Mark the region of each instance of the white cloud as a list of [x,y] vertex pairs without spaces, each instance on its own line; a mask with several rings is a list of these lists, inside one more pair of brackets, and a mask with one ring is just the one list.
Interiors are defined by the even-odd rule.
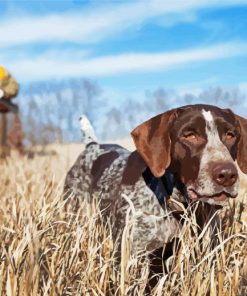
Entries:
[[[247,81],[239,83],[238,88],[239,86],[240,91],[247,96]],[[245,100],[244,99],[241,105],[243,108],[246,108],[245,112],[245,116],[247,116],[247,112],[246,114],[247,108],[247,101]]]
[[245,80],[244,82],[240,82],[239,85],[239,89],[244,92],[247,93],[247,83]]
[[111,76],[123,73],[128,73],[158,71],[162,71],[183,65],[206,61],[210,61],[242,55],[246,55],[247,49],[247,43],[225,43],[204,48],[192,49],[184,51],[152,53],[131,53],[93,58],[75,58],[76,54],[74,52],[65,54],[62,51],[54,52],[51,56],[50,53],[34,57],[25,57],[14,59],[12,58],[3,62],[7,68],[13,72],[20,81],[26,81],[47,79],[54,78],[64,78],[74,76],[92,77]]
[[[0,48],[31,43],[54,42],[73,42],[86,43],[95,42],[123,31],[131,27],[139,25],[153,18],[163,16],[165,24],[167,14],[177,14],[176,22],[179,22],[181,15],[181,21],[185,20],[185,14],[188,13],[190,21],[194,11],[204,8],[221,6],[234,6],[242,4],[247,4],[247,0],[226,0],[222,1],[218,0],[166,0],[146,0],[148,1],[129,2],[119,5],[114,4],[98,8],[94,6],[90,9],[56,15],[34,16],[16,16],[10,19],[3,18],[0,22],[0,33],[1,39]],[[171,25],[171,19],[167,18],[168,25]]]

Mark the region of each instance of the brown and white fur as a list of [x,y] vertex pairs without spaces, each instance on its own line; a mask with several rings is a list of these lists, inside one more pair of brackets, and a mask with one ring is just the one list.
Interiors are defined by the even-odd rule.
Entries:
[[[89,201],[94,198],[101,199],[101,208],[105,217],[110,217],[116,238],[121,233],[126,225],[126,212],[131,208],[131,214],[128,219],[132,226],[132,252],[146,250],[151,251],[163,247],[179,235],[181,224],[179,216],[175,215],[175,211],[169,202],[172,198],[186,207],[196,201],[200,201],[212,208],[224,206],[230,198],[236,198],[238,192],[239,182],[238,172],[235,161],[243,172],[247,174],[247,120],[234,114],[231,110],[223,109],[208,105],[190,105],[168,111],[146,121],[133,130],[132,134],[137,150],[132,152],[118,145],[104,144],[99,144],[94,136],[87,135],[88,142],[85,149],[67,174],[64,190],[70,204],[77,208],[81,200],[89,195]],[[202,226],[205,221],[199,222]]]

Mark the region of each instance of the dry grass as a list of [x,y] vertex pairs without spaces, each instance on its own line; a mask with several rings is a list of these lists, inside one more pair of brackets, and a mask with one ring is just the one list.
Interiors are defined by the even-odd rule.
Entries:
[[[83,204],[77,214],[65,212],[64,203],[62,196],[62,187],[65,174],[71,161],[67,158],[59,155],[51,155],[29,159],[14,157],[6,162],[1,163],[0,190],[0,295],[144,295],[144,289],[148,275],[148,261],[146,256],[130,257],[128,250],[131,245],[129,238],[130,228],[126,227],[123,238],[122,261],[119,265],[114,258],[116,250],[111,238],[111,229],[109,225],[104,225],[96,205]],[[197,231],[193,225],[184,227],[181,237],[181,247],[175,259],[170,261],[168,273],[162,276],[152,295],[247,295],[247,231],[246,206],[241,201],[246,195],[247,184],[243,183],[241,195],[238,202],[229,209],[227,218],[226,229],[219,234],[220,244],[213,249],[209,232],[203,232],[200,240],[191,234],[191,230]]]

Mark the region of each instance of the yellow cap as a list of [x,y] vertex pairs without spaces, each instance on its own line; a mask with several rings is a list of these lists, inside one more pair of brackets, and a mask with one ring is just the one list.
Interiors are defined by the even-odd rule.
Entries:
[[0,80],[3,80],[4,79],[6,75],[6,71],[4,67],[0,65]]

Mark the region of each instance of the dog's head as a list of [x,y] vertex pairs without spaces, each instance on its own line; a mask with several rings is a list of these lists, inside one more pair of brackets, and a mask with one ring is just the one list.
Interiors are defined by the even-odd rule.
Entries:
[[230,109],[221,109],[214,106],[206,105],[191,105],[168,111],[153,118],[145,122],[133,130],[132,134],[137,150],[152,172],[154,176],[161,177],[165,172],[168,167],[175,172],[177,176],[184,185],[188,197],[192,200],[200,200],[212,204],[222,204],[228,197],[233,198],[237,196],[239,183],[239,178],[237,168],[234,161],[236,160],[240,169],[247,175],[247,120],[234,114]]

